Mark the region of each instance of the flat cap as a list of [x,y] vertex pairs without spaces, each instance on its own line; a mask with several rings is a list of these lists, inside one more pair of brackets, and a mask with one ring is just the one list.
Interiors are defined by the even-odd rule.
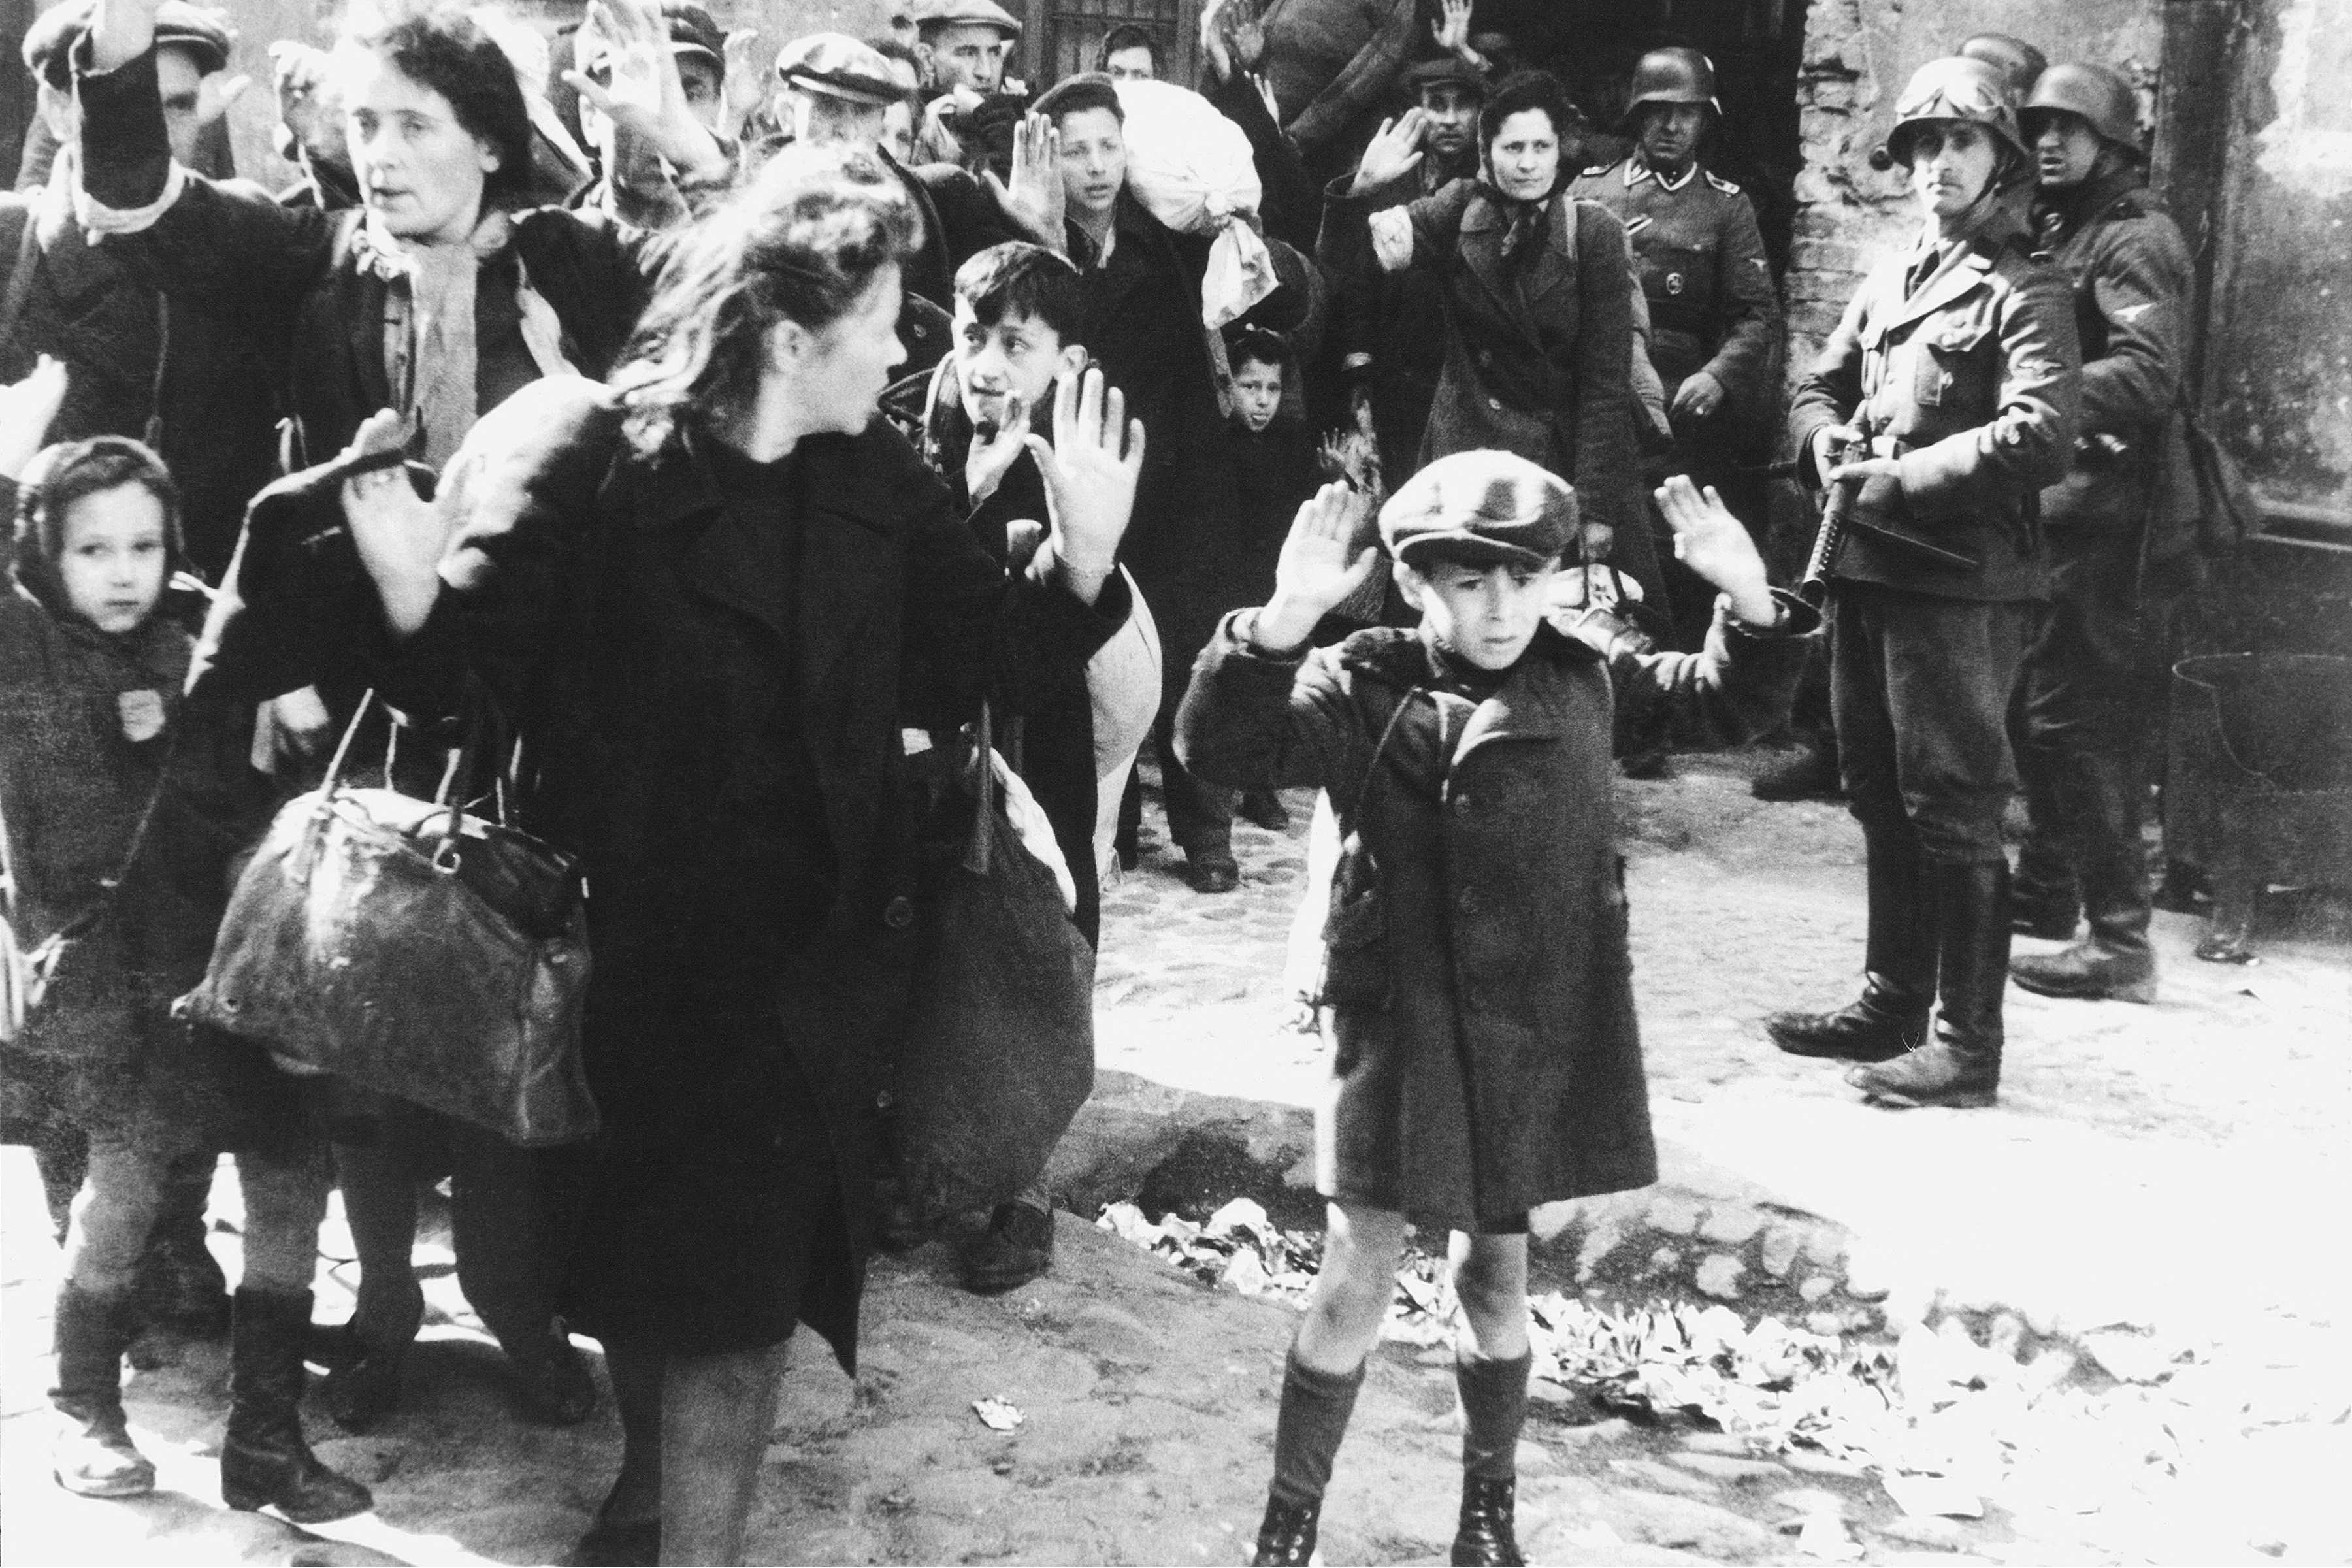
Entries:
[[806,36],[786,44],[776,58],[775,73],[788,86],[813,93],[870,105],[886,106],[904,96],[887,58],[865,43],[843,34],[824,32]]
[[[21,56],[27,71],[61,89],[70,80],[72,48],[89,30],[95,0],[65,0],[37,16],[23,39]],[[157,47],[183,47],[197,56],[201,71],[207,74],[225,68],[236,36],[218,12],[202,8],[185,0],[162,0],[155,17],[154,40]]]
[[1401,79],[1407,90],[1417,94],[1423,88],[1442,83],[1457,84],[1484,95],[1487,82],[1481,73],[1455,56],[1448,54],[1418,61],[1406,68]]
[[911,16],[920,30],[950,26],[986,26],[997,28],[1007,37],[1018,37],[1022,31],[1022,22],[993,0],[916,0],[911,8]]
[[1557,560],[1568,547],[1579,526],[1579,508],[1573,489],[1565,480],[1525,458],[1503,451],[1477,450],[1453,454],[1432,462],[1408,479],[1383,507],[1378,520],[1382,542],[1393,556],[1410,564],[1434,552],[1457,560],[1546,564]]

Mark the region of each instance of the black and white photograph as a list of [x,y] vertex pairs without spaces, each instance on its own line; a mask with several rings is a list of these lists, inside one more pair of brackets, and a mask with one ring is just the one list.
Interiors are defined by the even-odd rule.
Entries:
[[2352,7],[2338,0],[0,0],[0,1564],[2352,1564]]

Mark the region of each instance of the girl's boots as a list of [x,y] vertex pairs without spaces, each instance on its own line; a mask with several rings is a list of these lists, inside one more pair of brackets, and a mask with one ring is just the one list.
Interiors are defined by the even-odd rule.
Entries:
[[82,1290],[69,1280],[60,1288],[55,1310],[56,1382],[48,1395],[66,1423],[52,1452],[53,1474],[59,1486],[82,1496],[115,1498],[150,1493],[155,1486],[154,1468],[129,1438],[121,1392],[121,1359],[138,1331],[128,1296],[102,1297]]
[[1527,1352],[1509,1360],[1456,1360],[1457,1388],[1464,1417],[1464,1481],[1457,1532],[1449,1559],[1453,1564],[1519,1564],[1525,1563],[1515,1537],[1516,1450],[1525,1419],[1532,1356]]
[[310,1330],[310,1293],[287,1294],[242,1288],[235,1293],[232,1318],[231,1408],[221,1458],[222,1493],[229,1508],[251,1511],[271,1505],[298,1525],[324,1522],[363,1512],[373,1505],[369,1489],[329,1468],[312,1454],[303,1435],[299,1407],[306,1379],[304,1353]]
[[1287,1359],[1276,1434],[1275,1477],[1253,1560],[1255,1564],[1306,1564],[1316,1549],[1320,1503],[1364,1377],[1363,1364],[1345,1375],[1322,1373],[1302,1363],[1294,1348]]

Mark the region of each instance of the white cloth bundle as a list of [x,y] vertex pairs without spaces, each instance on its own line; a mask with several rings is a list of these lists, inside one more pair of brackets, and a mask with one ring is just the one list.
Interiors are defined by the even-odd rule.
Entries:
[[1203,325],[1219,330],[1272,294],[1278,284],[1265,242],[1243,215],[1255,215],[1261,200],[1261,185],[1246,135],[1201,95],[1174,84],[1150,80],[1123,80],[1117,84],[1125,120],[1129,187],[1155,218],[1177,232],[1214,236],[1202,287]]

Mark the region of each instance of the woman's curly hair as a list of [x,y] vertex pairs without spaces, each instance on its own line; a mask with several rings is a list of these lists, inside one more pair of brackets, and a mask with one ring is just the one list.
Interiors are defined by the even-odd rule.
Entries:
[[778,153],[752,184],[682,236],[623,360],[607,379],[623,405],[625,437],[641,456],[653,457],[690,429],[708,428],[718,411],[747,405],[764,374],[769,333],[784,320],[820,332],[849,314],[887,268],[905,261],[918,238],[916,213],[904,188],[871,153],[842,147],[794,148]]

